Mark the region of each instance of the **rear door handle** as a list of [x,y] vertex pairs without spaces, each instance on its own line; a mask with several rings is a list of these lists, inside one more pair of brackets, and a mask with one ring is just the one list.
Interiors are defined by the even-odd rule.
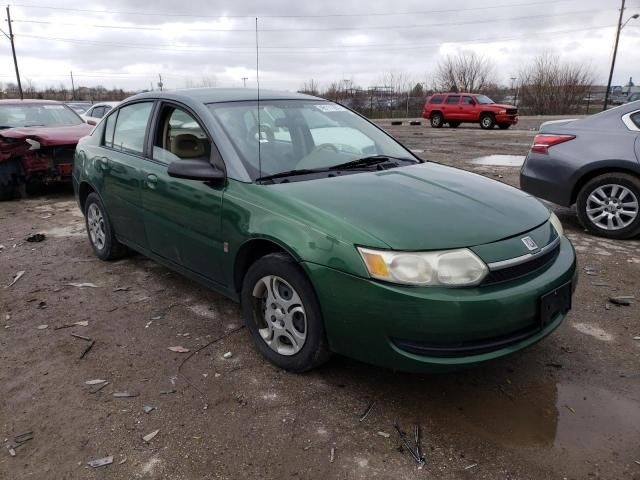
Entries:
[[148,174],[146,178],[146,183],[148,188],[153,189],[155,188],[158,181],[158,177],[154,174]]

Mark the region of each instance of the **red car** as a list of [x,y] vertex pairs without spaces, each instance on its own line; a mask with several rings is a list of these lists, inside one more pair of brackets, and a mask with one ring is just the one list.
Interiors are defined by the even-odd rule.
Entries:
[[30,192],[38,185],[55,181],[71,181],[72,164],[76,145],[79,139],[90,134],[94,127],[84,122],[77,113],[67,106],[59,102],[42,100],[0,100],[0,200],[7,200],[19,196],[23,186]]
[[473,123],[479,123],[482,129],[491,129],[496,125],[503,130],[518,123],[518,110],[516,106],[497,104],[485,95],[465,93],[441,93],[433,95],[427,99],[423,111],[423,118],[429,119],[433,128],[440,128],[447,122],[451,128],[457,128],[462,122]]

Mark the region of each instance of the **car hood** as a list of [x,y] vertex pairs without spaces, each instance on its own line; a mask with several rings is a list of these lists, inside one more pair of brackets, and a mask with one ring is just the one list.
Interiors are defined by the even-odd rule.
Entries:
[[[425,163],[378,172],[352,174],[338,177],[273,185],[268,188],[281,199],[281,205],[291,204],[290,215],[297,216],[299,221],[313,223],[314,227],[329,232],[337,227],[343,232],[330,232],[346,241],[356,243],[368,238],[377,240],[380,246],[398,250],[427,250],[469,247],[498,241],[535,228],[549,219],[549,211],[541,202],[517,189],[479,175],[433,163]],[[354,232],[365,234],[352,238]]]
[[501,104],[490,104],[491,107],[498,109],[517,109],[517,107],[513,105]]
[[65,126],[51,127],[23,127],[0,130],[0,138],[11,140],[17,140],[30,138],[38,141],[43,146],[50,146],[76,144],[79,139],[91,133],[94,127],[83,122],[82,124]]

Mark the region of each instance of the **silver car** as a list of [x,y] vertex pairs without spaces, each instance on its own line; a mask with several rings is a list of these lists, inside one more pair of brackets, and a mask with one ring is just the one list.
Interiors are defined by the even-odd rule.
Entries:
[[543,123],[524,162],[520,175],[520,185],[523,190],[536,196],[564,206],[576,204],[578,217],[582,225],[592,233],[609,238],[624,239],[640,234],[640,101],[635,101],[583,119],[551,121]]

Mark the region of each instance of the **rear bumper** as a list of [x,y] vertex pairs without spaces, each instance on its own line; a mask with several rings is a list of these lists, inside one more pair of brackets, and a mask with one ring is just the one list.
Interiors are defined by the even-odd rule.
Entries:
[[551,158],[549,155],[535,154],[530,153],[525,159],[520,174],[520,188],[524,191],[530,194],[562,206],[570,206],[572,203],[572,194],[574,186],[570,171],[565,171],[562,162],[555,158]]
[[[557,259],[545,270],[517,280],[484,287],[456,289],[450,288],[415,288],[388,284],[346,274],[320,265],[304,264],[319,297],[329,342],[333,351],[368,363],[406,371],[439,371],[471,365],[505,356],[534,344],[549,334],[560,325],[565,315],[559,314],[544,326],[540,322],[540,297],[575,279],[576,266],[575,252],[567,239],[563,237]],[[450,349],[446,355],[438,354],[436,348]],[[458,352],[452,351],[450,346],[461,347]]]

